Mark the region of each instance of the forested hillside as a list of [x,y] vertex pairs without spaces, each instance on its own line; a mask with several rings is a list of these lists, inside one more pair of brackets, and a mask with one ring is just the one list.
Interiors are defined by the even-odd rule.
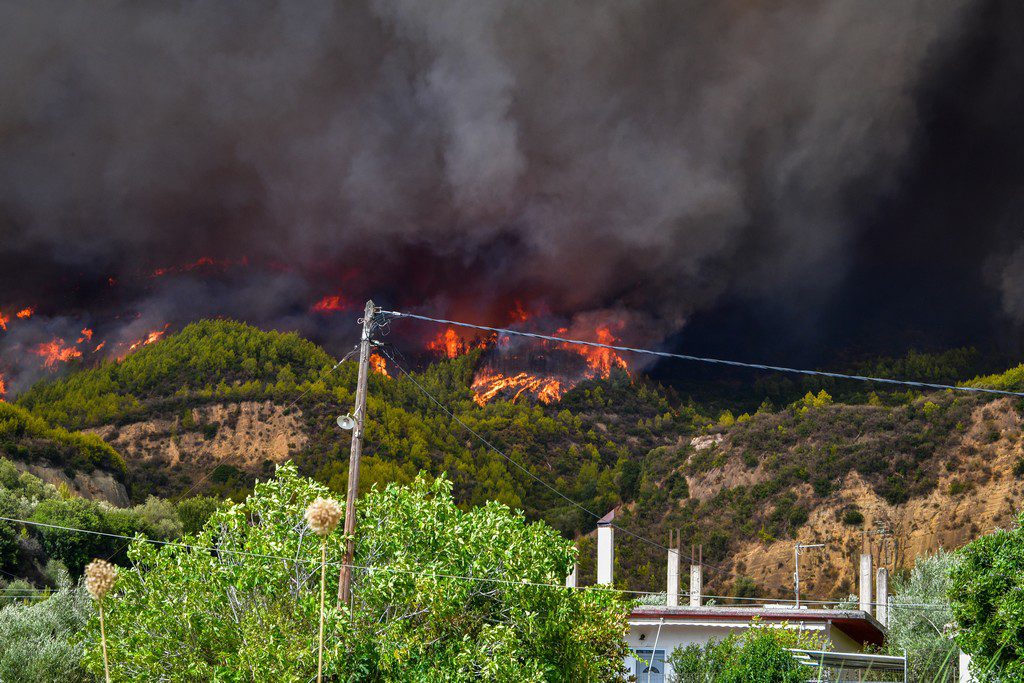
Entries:
[[[777,593],[788,585],[789,570],[774,566],[794,541],[830,535],[832,550],[807,567],[809,587],[833,595],[848,589],[854,543],[873,523],[906,513],[936,527],[935,538],[953,538],[932,507],[998,490],[1011,500],[993,508],[978,524],[996,523],[1019,503],[1020,402],[949,392],[886,392],[878,388],[806,382],[768,376],[747,387],[731,411],[725,394],[697,401],[647,380],[616,370],[608,379],[583,382],[554,404],[494,402],[479,406],[469,388],[481,351],[432,364],[414,376],[427,391],[503,452],[494,452],[446,416],[403,373],[371,374],[362,489],[392,481],[409,483],[419,471],[450,476],[457,502],[468,507],[494,498],[547,521],[568,537],[580,539],[583,581],[591,575],[593,517],[533,480],[538,478],[596,515],[617,507],[620,525],[664,544],[670,528],[682,528],[682,542],[703,544],[712,591]],[[133,500],[204,492],[237,499],[285,458],[340,493],[346,486],[349,434],[334,426],[334,417],[351,410],[355,363],[339,365],[322,349],[296,335],[262,331],[234,321],[202,321],[125,359],[35,386],[18,399],[18,405],[59,428],[89,429],[121,451]],[[939,356],[913,354],[904,359],[876,362],[871,370],[946,382],[966,378],[977,366],[973,352],[960,350]],[[621,533],[617,540],[618,577],[628,588],[660,590],[665,561],[662,550]],[[1020,369],[979,380],[990,386],[1019,388],[1024,373]],[[909,544],[915,536],[909,520],[904,530]]]

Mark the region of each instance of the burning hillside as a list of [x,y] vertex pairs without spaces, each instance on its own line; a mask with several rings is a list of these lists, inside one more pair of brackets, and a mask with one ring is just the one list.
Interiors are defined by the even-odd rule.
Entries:
[[[484,348],[484,355],[472,383],[475,401],[481,406],[495,399],[514,401],[529,397],[544,403],[555,403],[569,390],[583,380],[608,377],[613,369],[629,370],[626,361],[614,350],[566,343],[535,340],[505,335],[464,339],[454,327],[448,327],[427,344],[428,349],[443,357],[454,358],[476,348]],[[618,340],[607,324],[588,331],[575,330],[574,334],[581,340],[613,345]],[[570,329],[562,327],[557,330],[557,336],[567,335]],[[516,322],[525,322],[527,318],[524,313]]]

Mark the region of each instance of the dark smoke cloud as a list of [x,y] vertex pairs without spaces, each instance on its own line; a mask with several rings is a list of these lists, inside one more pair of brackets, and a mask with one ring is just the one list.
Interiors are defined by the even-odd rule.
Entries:
[[[153,325],[223,314],[328,337],[323,319],[308,313],[311,302],[343,287],[354,302],[369,293],[394,303],[493,320],[517,299],[553,315],[630,311],[653,341],[725,296],[769,296],[820,306],[845,273],[864,204],[897,190],[921,126],[917,93],[940,77],[945,58],[963,43],[966,24],[978,10],[964,0],[938,0],[880,4],[850,1],[741,2],[448,0],[154,2],[0,1],[0,307],[34,303],[52,315],[104,317],[116,339],[129,339]],[[212,277],[204,269],[153,280],[153,268],[184,264],[204,255],[252,263]],[[141,315],[128,329],[112,321],[112,311],[124,309]],[[1021,291],[1011,268],[1004,278],[1008,291]]]

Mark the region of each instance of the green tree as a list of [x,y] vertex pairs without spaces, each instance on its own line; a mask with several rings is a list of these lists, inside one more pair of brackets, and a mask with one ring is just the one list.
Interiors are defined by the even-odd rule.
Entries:
[[951,580],[948,592],[957,629],[956,642],[964,652],[972,655],[975,672],[984,680],[1024,681],[1024,513],[1013,529],[999,531],[980,537],[957,551],[957,561],[950,572]]
[[[575,558],[574,546],[543,523],[528,524],[522,516],[495,502],[463,511],[452,501],[450,481],[418,478],[410,486],[375,489],[362,498],[356,546],[353,613],[330,606],[326,616],[325,676],[331,680],[388,681],[605,681],[620,680],[628,605],[607,589],[569,590],[561,582]],[[330,495],[324,486],[300,477],[292,464],[285,464],[269,482],[260,483],[245,502],[216,510],[200,534],[185,537],[190,545],[216,548],[218,553],[176,546],[158,548],[140,541],[129,550],[135,567],[124,572],[106,605],[109,655],[115,678],[123,680],[305,680],[315,673],[319,585],[319,540],[305,526],[302,513],[313,498]],[[342,555],[344,537],[339,532],[327,538],[329,594],[337,591],[337,562]],[[100,670],[98,646],[88,654],[91,668]],[[92,624],[92,642],[97,643],[96,623]]]
[[893,583],[893,592],[889,604],[888,633],[884,647],[889,654],[902,655],[907,652],[910,680],[939,683],[955,680],[958,661],[957,649],[951,637],[946,633],[946,627],[953,619],[947,596],[950,583],[950,571],[956,558],[953,553],[941,551],[934,555],[918,558],[912,570],[904,576],[897,576]]
[[815,678],[814,670],[798,662],[786,648],[813,648],[819,645],[809,634],[786,628],[775,628],[756,624],[739,636],[731,634],[720,640],[713,640],[702,646],[694,644],[678,647],[669,655],[668,662],[672,665],[674,683],[802,683]]
[[7,683],[36,683],[40,681],[60,681],[64,683],[77,683],[93,680],[82,664],[85,645],[80,636],[93,611],[90,599],[82,587],[73,588],[65,572],[60,581],[61,588],[45,600],[28,604],[15,604],[0,608],[0,681]]
[[211,516],[221,503],[219,499],[207,496],[195,496],[181,500],[177,505],[177,512],[182,530],[185,534],[195,534],[200,532]]

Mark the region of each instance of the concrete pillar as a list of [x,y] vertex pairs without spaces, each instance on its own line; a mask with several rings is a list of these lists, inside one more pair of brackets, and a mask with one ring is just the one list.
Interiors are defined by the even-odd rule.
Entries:
[[670,607],[678,606],[679,600],[679,575],[680,563],[679,550],[676,548],[669,548],[667,552],[667,592],[666,605]]
[[876,618],[883,626],[887,627],[888,615],[888,570],[882,567],[877,570],[876,583],[876,608],[875,610]]
[[614,552],[614,528],[609,521],[604,518],[598,522],[597,535],[597,584],[602,585],[613,585]]
[[567,588],[577,588],[577,574],[578,566],[574,563],[571,571],[566,578],[565,584]]
[[965,653],[961,650],[959,653],[958,669],[959,667],[959,683],[976,683],[976,679],[972,674],[970,670],[971,656]]
[[872,559],[870,554],[866,553],[860,555],[859,594],[859,609],[870,614],[872,605]]
[[702,567],[698,563],[690,566],[690,570],[689,603],[691,607],[697,607],[701,606],[702,583]]

